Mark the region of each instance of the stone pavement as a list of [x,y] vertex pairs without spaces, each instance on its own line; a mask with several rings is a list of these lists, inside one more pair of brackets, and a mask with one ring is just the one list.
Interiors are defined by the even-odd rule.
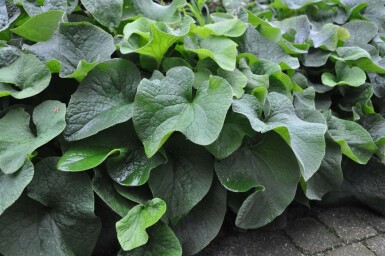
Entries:
[[262,229],[249,231],[245,232],[235,231],[231,225],[225,225],[223,229],[215,240],[202,252],[197,256],[385,256],[385,218],[375,214],[367,209],[361,208],[354,206],[346,206],[334,208],[324,208],[317,206],[310,209],[300,206],[292,206],[281,216],[273,223]]

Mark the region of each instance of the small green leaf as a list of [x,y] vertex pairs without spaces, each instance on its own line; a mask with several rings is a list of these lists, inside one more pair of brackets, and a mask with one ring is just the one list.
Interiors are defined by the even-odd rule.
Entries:
[[192,88],[194,81],[194,73],[186,67],[171,68],[167,73],[166,77],[161,80],[156,79],[151,81],[146,79],[142,80],[138,87],[138,91],[135,98],[133,119],[135,128],[139,137],[143,142],[146,154],[149,158],[154,155],[174,131],[179,131],[186,135],[188,139],[197,144],[204,145],[211,144],[219,135],[232,100],[232,90],[227,81],[219,77],[213,76],[199,87],[196,92],[195,96],[192,95]]
[[237,98],[241,98],[244,93],[244,89],[246,86],[248,82],[248,80],[247,76],[243,74],[240,70],[236,69],[232,71],[222,70],[224,69],[218,69],[217,71],[217,75],[220,76],[228,81],[231,86],[233,90],[233,96]]
[[212,35],[218,36],[233,37],[238,37],[242,35],[246,30],[247,29],[247,25],[240,20],[236,19],[232,18],[234,19],[224,19],[214,23],[203,25],[205,26],[196,26],[193,30],[192,32],[201,36],[202,37],[206,37]]
[[21,108],[16,108],[8,112],[4,117],[0,119],[0,169],[6,174],[10,174],[15,172],[23,166],[27,155],[31,154],[35,150],[48,142],[60,134],[65,129],[65,122],[64,118],[66,110],[65,104],[55,101],[45,101],[36,107],[33,112],[33,122],[36,127],[36,135],[29,129],[30,115]]
[[166,211],[166,204],[160,199],[156,198],[144,204],[140,204],[132,208],[125,217],[116,223],[116,227],[118,239],[120,244],[125,251],[131,250],[141,246],[147,243],[149,238],[146,229],[152,226],[157,223]]
[[316,33],[311,36],[311,40],[312,40],[315,48],[319,48],[330,51],[335,51],[337,47],[339,41],[345,41],[349,39],[350,38],[350,34],[348,30],[342,27],[332,24],[329,23],[324,25],[320,31]]
[[167,51],[171,45],[184,36],[190,31],[190,26],[194,21],[191,17],[187,16],[180,22],[173,24],[168,24],[160,22],[156,22],[143,17],[139,18],[133,22],[129,23],[124,27],[123,38],[120,48],[121,52],[125,54],[135,52],[155,58],[159,64]]
[[166,6],[156,3],[152,0],[132,0],[132,5],[135,12],[142,15],[147,18],[157,21],[167,22],[168,23],[172,23],[176,22],[180,20],[180,15],[178,11],[179,9],[187,4],[186,0],[173,0],[170,4]]
[[336,77],[332,74],[327,72],[322,74],[322,83],[326,85],[331,87],[343,85],[348,85],[354,87],[358,87],[363,84],[364,84],[366,80],[366,76],[365,72],[358,67],[354,67],[350,68],[346,63],[341,61],[337,61],[337,62],[335,66],[336,73]]
[[59,22],[63,21],[64,13],[63,11],[49,11],[37,15],[31,18],[24,23],[20,26],[14,29],[11,29],[12,32],[17,34],[31,41],[38,42],[47,41],[54,33],[58,27]]
[[[51,78],[51,74],[48,68],[37,58],[31,54],[23,54],[14,62],[8,66],[4,67],[0,69],[0,97],[10,95],[17,99],[21,99],[33,96],[41,92],[49,85]],[[18,89],[13,88],[17,87]]]
[[26,160],[23,166],[16,172],[12,174],[4,174],[0,169],[0,215],[18,199],[21,195],[25,188],[31,181],[33,177],[34,173],[34,167],[30,160]]
[[67,125],[64,134],[66,139],[71,141],[86,138],[112,126],[129,120],[132,116],[132,107],[137,87],[140,81],[140,73],[134,64],[126,60],[120,59],[115,59],[97,65],[82,82],[77,91],[73,94],[69,103],[66,119]]
[[177,238],[171,229],[167,225],[162,222],[158,222],[158,223],[151,227],[147,230],[149,237],[148,243],[131,251],[123,252],[125,251],[120,251],[117,256],[148,256],[152,255],[163,256],[182,256],[182,248]]

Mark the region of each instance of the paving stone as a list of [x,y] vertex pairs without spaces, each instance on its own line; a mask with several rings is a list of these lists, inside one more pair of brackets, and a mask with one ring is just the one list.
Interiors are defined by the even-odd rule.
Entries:
[[296,245],[308,253],[313,254],[324,251],[331,248],[335,247],[341,244],[341,243],[337,236],[329,231],[329,230],[316,220],[309,217],[305,217],[289,224],[285,230],[287,234],[292,240]]
[[325,254],[327,255],[324,256],[376,256],[376,255],[363,245],[361,243],[357,243],[355,244],[354,244],[346,246],[339,248]]
[[338,236],[342,238],[346,243],[349,243],[372,237],[377,235],[377,231],[372,227],[365,221],[358,217],[354,210],[350,208],[334,208],[323,211],[318,215],[318,219],[336,232]]
[[378,256],[384,256],[385,254],[385,237],[383,236],[378,236],[373,238],[372,238],[365,241],[366,246]]
[[355,209],[356,214],[360,217],[366,221],[375,228],[378,232],[385,233],[385,218],[382,216],[370,211],[364,209],[358,208],[359,209]]
[[219,240],[214,240],[212,245],[207,249],[197,255],[200,256],[262,256],[260,255],[269,256],[303,256],[303,254],[296,248],[282,231],[270,231],[256,230],[254,231],[250,231],[246,233],[239,233],[235,236],[227,237],[223,237]]

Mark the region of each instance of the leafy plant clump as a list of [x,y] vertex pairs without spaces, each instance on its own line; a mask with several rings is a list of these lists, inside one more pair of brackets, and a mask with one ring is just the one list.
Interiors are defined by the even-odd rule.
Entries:
[[168,3],[145,0],[5,0],[0,4],[0,255],[106,255],[135,256],[144,255],[173,256],[197,254],[217,236],[227,212],[235,213],[235,226],[244,229],[257,229],[273,221],[294,201],[307,205],[314,199],[330,203],[345,201],[362,203],[382,214],[385,209],[385,7],[382,0],[347,0],[203,1],[174,0]]

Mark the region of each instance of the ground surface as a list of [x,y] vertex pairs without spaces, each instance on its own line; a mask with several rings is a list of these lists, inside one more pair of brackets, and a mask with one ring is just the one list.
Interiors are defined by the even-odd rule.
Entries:
[[291,208],[281,217],[267,227],[263,229],[245,232],[236,231],[229,224],[218,236],[199,256],[385,256],[385,218],[379,216],[367,209],[361,208],[354,206],[331,208],[315,207],[310,210],[303,207],[296,206]]

